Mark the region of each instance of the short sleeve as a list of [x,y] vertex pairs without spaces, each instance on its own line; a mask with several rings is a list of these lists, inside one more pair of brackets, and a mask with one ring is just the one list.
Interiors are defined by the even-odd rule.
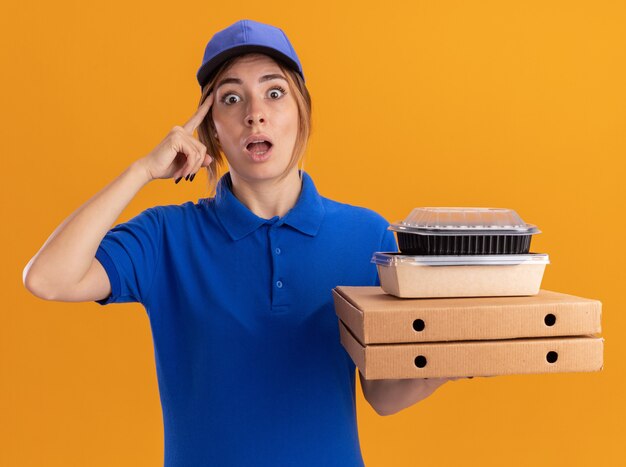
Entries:
[[145,210],[127,222],[119,224],[110,229],[102,240],[96,252],[95,257],[102,265],[108,275],[111,286],[111,293],[107,298],[94,301],[102,306],[110,303],[145,302],[154,277],[159,258],[159,253],[161,245],[162,229],[159,212],[156,207]]
[[398,249],[394,233],[390,230],[386,230],[383,236],[381,247],[381,252],[397,252]]
[[[383,236],[381,243],[380,252],[397,252],[398,250],[396,240],[393,231],[386,230]],[[380,279],[377,273],[374,286],[380,286]]]

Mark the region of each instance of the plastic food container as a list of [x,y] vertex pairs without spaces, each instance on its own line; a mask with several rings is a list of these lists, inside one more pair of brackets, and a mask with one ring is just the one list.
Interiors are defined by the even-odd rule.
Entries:
[[398,253],[375,252],[371,261],[377,265],[381,286],[386,293],[399,297],[407,298],[452,297],[537,295],[539,291],[545,267],[550,262],[547,254],[532,253],[517,255],[477,255],[409,256]]
[[531,235],[540,233],[536,226],[524,223],[514,210],[499,208],[423,207],[414,209],[405,220],[391,225],[388,230],[396,231],[400,252],[410,255],[484,255],[507,254],[527,254],[530,250]]

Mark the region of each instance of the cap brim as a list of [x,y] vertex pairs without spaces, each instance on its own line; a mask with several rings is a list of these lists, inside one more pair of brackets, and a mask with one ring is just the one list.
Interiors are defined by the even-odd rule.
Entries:
[[298,64],[288,57],[275,49],[264,46],[245,44],[247,45],[237,46],[224,51],[217,55],[201,66],[197,73],[197,79],[202,89],[207,84],[217,71],[220,66],[226,61],[234,57],[255,52],[265,54],[280,62],[286,66],[296,71],[303,77]]

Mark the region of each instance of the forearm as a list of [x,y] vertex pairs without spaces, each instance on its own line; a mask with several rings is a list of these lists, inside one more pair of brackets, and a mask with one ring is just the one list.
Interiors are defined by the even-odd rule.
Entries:
[[364,395],[367,400],[379,415],[391,415],[424,399],[430,395],[439,387],[450,379],[446,378],[416,379],[398,379],[366,380],[359,370],[359,375]]
[[31,291],[36,290],[42,294],[48,294],[76,284],[84,277],[92,263],[99,244],[121,213],[142,187],[149,183],[149,176],[139,161],[132,164],[120,175],[75,211],[60,224],[26,266],[23,273],[24,282]]

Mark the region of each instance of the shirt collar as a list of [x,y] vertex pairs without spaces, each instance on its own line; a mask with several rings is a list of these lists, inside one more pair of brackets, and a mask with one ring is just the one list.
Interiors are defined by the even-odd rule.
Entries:
[[223,226],[233,240],[238,240],[248,235],[266,223],[279,225],[286,224],[307,235],[315,236],[319,229],[325,212],[321,198],[310,176],[305,171],[300,171],[302,178],[302,188],[298,199],[294,207],[281,218],[263,219],[255,214],[236,198],[232,191],[232,181],[229,171],[221,177],[216,187],[215,204],[216,213]]

